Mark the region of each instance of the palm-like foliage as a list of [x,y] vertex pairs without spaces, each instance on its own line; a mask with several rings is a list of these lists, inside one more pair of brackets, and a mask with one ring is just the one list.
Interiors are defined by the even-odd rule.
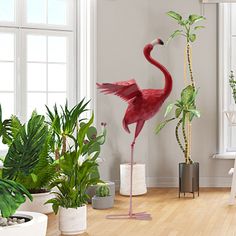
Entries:
[[25,202],[27,196],[31,201],[32,199],[32,198],[30,194],[25,188],[25,187],[20,184],[13,181],[9,180],[0,179],[0,215],[4,217],[8,217],[15,213],[15,212],[20,205]]
[[3,177],[9,179],[16,180],[20,174],[28,175],[32,173],[35,167],[39,161],[39,157],[45,143],[47,136],[47,127],[44,122],[44,117],[35,113],[34,113],[26,126],[26,124],[21,127],[16,136],[12,142],[10,146],[7,154],[5,158],[4,163]]
[[[52,203],[54,212],[57,213],[60,206],[67,208],[77,208],[87,203],[88,197],[86,190],[88,186],[100,183],[99,176],[91,176],[97,169],[97,158],[100,152],[100,147],[105,141],[105,130],[101,135],[97,135],[97,130],[92,125],[94,117],[93,115],[88,121],[80,118],[81,114],[86,111],[87,102],[86,104],[83,99],[80,103],[70,110],[65,105],[65,108],[61,108],[63,112],[59,113],[56,105],[53,112],[48,109],[48,113],[51,126],[57,138],[58,142],[57,148],[61,147],[61,149],[55,149],[58,151],[59,167],[59,177],[52,182],[51,187],[57,187],[59,191],[55,193],[56,197],[48,201],[48,203]],[[68,141],[69,145],[66,145]]]

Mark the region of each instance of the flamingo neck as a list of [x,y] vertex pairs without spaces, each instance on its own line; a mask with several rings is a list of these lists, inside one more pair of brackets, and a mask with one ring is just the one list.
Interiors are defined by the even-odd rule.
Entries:
[[147,44],[149,45],[146,45],[143,52],[144,52],[144,55],[147,60],[156,67],[161,70],[165,77],[165,85],[163,91],[164,89],[164,96],[167,97],[168,97],[172,89],[172,77],[166,68],[157,61],[151,57],[151,52],[153,49],[153,45],[151,44]]

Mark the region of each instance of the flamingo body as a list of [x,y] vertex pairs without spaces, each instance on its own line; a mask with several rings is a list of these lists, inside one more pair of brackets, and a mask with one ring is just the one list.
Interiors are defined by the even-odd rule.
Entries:
[[144,49],[144,55],[147,60],[153,65],[163,72],[165,81],[165,85],[163,89],[145,89],[141,90],[134,79],[131,80],[113,83],[103,83],[101,84],[97,83],[98,88],[105,94],[113,94],[118,96],[129,104],[123,119],[123,126],[126,131],[130,134],[129,125],[135,123],[136,123],[136,127],[133,141],[131,145],[131,158],[130,163],[131,163],[130,186],[130,206],[128,214],[114,215],[107,216],[110,219],[114,219],[121,218],[130,219],[151,220],[151,215],[145,212],[137,213],[133,213],[132,208],[132,187],[133,159],[134,147],[136,139],[140,133],[146,121],[153,117],[157,113],[164,102],[169,95],[172,89],[172,78],[170,74],[166,68],[157,61],[151,57],[151,52],[154,46],[158,44],[164,45],[161,39],[156,39],[151,43],[146,45]]

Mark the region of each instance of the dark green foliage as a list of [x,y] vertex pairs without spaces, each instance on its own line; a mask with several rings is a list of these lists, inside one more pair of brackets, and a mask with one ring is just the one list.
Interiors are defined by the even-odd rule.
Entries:
[[178,24],[182,27],[182,29],[178,29],[174,31],[171,35],[168,40],[172,39],[177,36],[182,36],[186,37],[187,42],[194,42],[196,39],[196,32],[199,28],[200,29],[204,28],[204,26],[194,26],[194,24],[200,21],[205,20],[205,17],[193,14],[189,15],[190,16],[186,19],[182,19],[184,18],[178,13],[173,11],[170,11],[166,14],[169,16],[175,20],[176,20]]
[[59,191],[55,193],[57,196],[46,203],[52,203],[54,212],[57,213],[60,206],[66,208],[76,208],[86,204],[89,197],[86,193],[86,190],[89,186],[94,185],[100,182],[99,175],[96,175],[97,171],[97,158],[100,152],[100,145],[104,144],[106,132],[105,130],[100,136],[95,127],[92,126],[94,115],[88,120],[81,118],[81,115],[87,110],[86,107],[88,103],[83,100],[70,110],[66,103],[65,107],[61,107],[61,111],[59,114],[58,109],[55,104],[53,111],[52,111],[47,108],[50,120],[49,124],[51,125],[52,133],[54,133],[56,138],[57,144],[54,149],[58,154],[58,160],[59,166],[58,170],[59,176],[52,181],[51,187],[57,187]]
[[101,197],[106,197],[110,195],[110,190],[108,186],[106,185],[108,184],[99,184],[96,190],[96,196]]
[[16,136],[13,140],[10,146],[7,154],[4,161],[3,178],[7,178],[9,179],[16,180],[19,175],[30,175],[33,171],[35,167],[38,163],[40,154],[45,144],[47,136],[47,127],[44,122],[44,117],[40,115],[33,114],[31,118],[28,123],[22,126],[19,130]]
[[234,73],[232,70],[229,77],[229,84],[232,90],[233,100],[234,98],[234,102],[236,105],[236,82],[235,78]]
[[11,180],[0,179],[0,215],[4,217],[8,217],[15,213],[15,212],[20,205],[25,202],[27,196],[31,201],[32,199],[32,198],[30,194],[26,189],[24,186]]

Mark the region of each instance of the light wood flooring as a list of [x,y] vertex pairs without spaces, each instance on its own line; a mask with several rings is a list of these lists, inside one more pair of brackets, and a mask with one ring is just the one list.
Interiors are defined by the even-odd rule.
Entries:
[[[200,196],[193,199],[191,194],[187,195],[179,199],[177,189],[173,188],[151,188],[146,195],[133,198],[135,212],[148,211],[152,216],[152,221],[124,220],[111,220],[105,219],[105,215],[112,214],[126,213],[129,203],[128,198],[118,195],[116,196],[115,207],[109,210],[95,210],[88,206],[88,228],[86,233],[79,235],[84,236],[176,236],[196,236],[200,235],[209,236],[236,236],[236,204],[232,206],[228,206],[229,188],[202,188],[200,191]],[[59,236],[57,216],[50,214],[48,227],[47,236]]]

